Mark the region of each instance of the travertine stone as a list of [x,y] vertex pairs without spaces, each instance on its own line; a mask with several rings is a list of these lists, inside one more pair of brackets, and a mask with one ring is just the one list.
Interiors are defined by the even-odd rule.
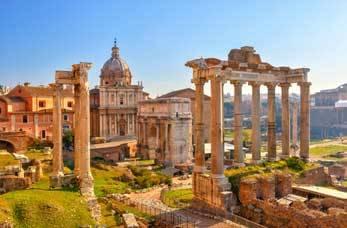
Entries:
[[268,160],[272,161],[276,160],[276,129],[275,122],[276,124],[275,117],[275,90],[276,84],[274,83],[267,83],[266,85],[268,89],[268,141],[267,145],[268,149]]
[[290,83],[281,83],[280,85],[282,93],[281,95],[282,111],[282,152],[281,157],[285,158],[289,156],[290,148],[290,124],[289,105],[289,91]]
[[75,98],[74,115],[75,127],[74,136],[74,174],[77,176],[81,175],[80,174],[80,167],[81,163],[80,156],[81,151],[80,146],[80,134],[83,129],[85,127],[80,124],[80,85],[76,84],[78,85],[74,85],[74,94]]
[[61,101],[61,95],[62,85],[58,84],[52,84],[50,85],[54,92],[53,99],[54,103],[53,114],[53,142],[54,146],[53,151],[53,171],[52,176],[58,177],[64,175],[63,171],[62,144],[62,122]]
[[201,79],[197,79],[193,81],[195,85],[195,104],[194,109],[195,113],[194,124],[194,133],[195,139],[194,137],[195,147],[195,159],[194,172],[202,173],[205,169],[205,165],[204,144],[204,136],[203,138],[204,132],[203,114],[204,104],[204,88],[205,80]]
[[298,103],[296,102],[295,101],[293,105],[292,118],[292,143],[294,146],[297,145],[298,128],[297,120],[298,118]]
[[255,163],[261,159],[260,152],[261,141],[260,134],[260,88],[261,84],[256,82],[251,82],[253,83],[249,83],[252,87],[252,131],[251,140],[252,144],[251,149],[252,155],[252,159]]
[[242,134],[242,125],[243,119],[241,107],[242,101],[242,85],[243,83],[239,81],[231,81],[231,82],[234,86],[234,149],[235,147],[234,154],[234,158],[237,163],[243,163],[244,161],[244,155],[242,141],[243,143]]
[[221,117],[221,110],[223,110],[221,107],[222,87],[223,85],[218,77],[211,78],[211,145],[212,161],[211,170],[213,177],[222,178],[224,177],[224,151],[222,150],[223,138],[222,140]]
[[300,113],[300,157],[304,159],[308,159],[309,157],[309,153],[310,131],[310,87],[311,83],[309,82],[302,82],[297,84],[300,86],[300,106],[301,104]]

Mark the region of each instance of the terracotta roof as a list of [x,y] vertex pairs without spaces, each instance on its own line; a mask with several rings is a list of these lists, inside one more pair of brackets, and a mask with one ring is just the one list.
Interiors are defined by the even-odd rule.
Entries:
[[[195,99],[195,90],[194,90],[190,88],[183,88],[185,89],[177,90],[173,91],[163,95],[157,98],[161,98],[178,97],[182,97],[186,98]],[[206,95],[204,95],[205,99],[210,99],[210,97]]]
[[[26,91],[32,96],[53,96],[53,91],[50,87],[44,86],[32,86],[18,85],[12,90],[19,88]],[[68,89],[64,89],[62,92],[62,96],[73,96],[73,91]]]

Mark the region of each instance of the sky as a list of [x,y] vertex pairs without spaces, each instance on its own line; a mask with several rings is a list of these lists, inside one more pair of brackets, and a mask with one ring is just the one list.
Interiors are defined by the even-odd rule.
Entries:
[[[133,77],[133,82],[143,81],[144,89],[154,97],[173,90],[192,86],[190,81],[192,76],[191,70],[183,65],[189,60],[202,57],[214,57],[226,60],[230,49],[246,46],[253,46],[261,56],[262,60],[276,66],[305,67],[310,68],[309,79],[312,83],[311,92],[316,92],[322,89],[334,88],[343,83],[347,83],[346,65],[347,59],[347,1],[329,0],[314,0],[298,1],[294,0],[240,1],[223,1],[185,0],[167,1],[97,0],[93,1],[83,0],[1,0],[0,5],[0,84],[14,87],[19,83],[30,82],[35,85],[43,85],[53,82],[55,70],[70,69],[72,64],[82,62],[92,62],[93,66],[89,75],[91,87],[98,85],[101,66],[110,57],[114,38],[116,37],[121,56],[129,64]],[[291,91],[296,92],[298,88],[294,86]],[[228,86],[224,92],[230,92]]]

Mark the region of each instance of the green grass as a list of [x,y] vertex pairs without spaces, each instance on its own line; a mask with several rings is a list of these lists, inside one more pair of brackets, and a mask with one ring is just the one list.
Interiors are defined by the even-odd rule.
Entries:
[[108,194],[113,193],[125,193],[126,189],[130,188],[128,183],[119,181],[118,180],[125,172],[126,168],[120,167],[116,167],[105,165],[100,165],[92,167],[92,174],[94,178],[94,190],[97,197],[102,197]]
[[[48,179],[47,177],[35,184],[32,189],[10,192],[0,196],[0,207],[9,211],[9,215],[16,227],[26,228],[27,227],[43,228],[48,227],[78,227],[81,225],[94,225],[95,222],[93,221],[87,208],[87,204],[78,192],[58,190],[48,190]],[[1,220],[1,214],[0,216],[0,222]]]
[[193,193],[191,188],[187,188],[189,189],[177,189],[168,191],[164,193],[163,203],[170,207],[175,208],[183,208],[190,204],[193,198]]
[[19,161],[15,159],[12,155],[8,154],[0,154],[0,168],[2,168],[9,165],[18,165],[19,163]]
[[343,186],[347,187],[347,180],[343,181],[342,182],[342,186]]
[[155,165],[155,161],[153,160],[138,160],[136,161],[132,161],[131,160],[130,165],[137,166],[148,166]]
[[311,148],[310,149],[310,155],[316,157],[322,157],[334,154],[338,152],[345,151],[347,151],[347,146],[343,145],[327,145],[325,146],[319,146]]
[[118,214],[129,213],[131,213],[135,215],[136,216],[143,218],[147,221],[149,222],[153,220],[153,216],[149,215],[150,214],[145,213],[134,207],[129,206],[123,203],[113,200],[112,199],[111,205],[112,203],[112,208],[115,209]]
[[[243,138],[245,141],[249,141],[251,137],[251,131],[253,130],[249,129],[243,129],[242,132]],[[230,130],[225,130],[224,133],[224,137],[230,138],[234,138],[234,131]]]

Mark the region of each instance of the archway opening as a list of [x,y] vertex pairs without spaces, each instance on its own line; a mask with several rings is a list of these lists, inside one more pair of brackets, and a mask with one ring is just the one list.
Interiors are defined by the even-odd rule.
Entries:
[[15,149],[13,144],[9,142],[4,140],[0,140],[0,151],[4,150],[11,153],[15,152]]

